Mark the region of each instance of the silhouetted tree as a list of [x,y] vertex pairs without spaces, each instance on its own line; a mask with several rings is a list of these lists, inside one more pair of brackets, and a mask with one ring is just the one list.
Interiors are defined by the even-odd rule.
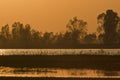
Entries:
[[118,38],[116,30],[117,28],[117,26],[119,22],[119,18],[117,14],[117,13],[112,10],[107,10],[106,13],[103,13],[98,16],[99,23],[101,20],[101,27],[103,27],[104,33],[103,40],[104,44],[116,44],[117,42],[117,38]]
[[77,19],[77,17],[74,17],[72,20],[71,19],[67,25],[68,31],[69,31],[73,34],[71,34],[72,38],[73,42],[72,40],[73,45],[78,45],[80,42],[79,43],[80,39],[84,38],[87,33],[87,29],[86,28],[87,24],[88,23],[82,20]]
[[104,34],[99,34],[98,37],[98,44],[104,44],[103,40],[104,36]]
[[31,41],[31,37],[32,39],[31,34],[31,28],[29,24],[26,24],[24,30],[23,35],[23,39],[26,43],[27,42]]
[[73,44],[73,40],[74,40],[72,36],[72,32],[65,32],[65,34],[63,36],[63,45],[67,47],[71,46],[71,47],[75,45],[72,45],[76,43],[74,42]]
[[23,24],[22,24],[19,22],[15,22],[12,26],[12,32],[13,40],[17,41],[21,41],[23,39],[24,33],[24,28]]
[[43,36],[42,42],[44,43],[43,46],[50,47],[51,47],[53,42],[52,43],[53,39],[53,35],[54,37],[53,32],[45,32]]
[[33,30],[31,31],[32,39],[32,40],[36,42],[37,41],[39,41],[41,37],[41,33],[38,31]]
[[97,30],[98,34],[94,33],[90,34],[87,33],[87,28],[86,30],[87,24],[87,22],[82,20],[80,20],[76,17],[70,20],[66,26],[67,28],[66,32],[61,33],[45,32],[43,35],[41,32],[34,30],[32,30],[30,25],[29,24],[23,25],[22,23],[18,22],[13,23],[12,27],[12,31],[10,32],[8,24],[4,26],[1,27],[0,38],[0,47],[6,48],[10,47],[8,48],[75,48],[86,47],[84,48],[93,47],[98,47],[96,46],[102,47],[107,46],[104,44],[115,44],[119,45],[120,43],[120,19],[117,14],[117,13],[111,10],[107,10],[106,13],[103,13],[99,15],[97,19],[98,19],[98,26]]
[[95,33],[91,34],[89,34],[84,37],[84,40],[86,44],[96,44],[96,41],[97,37]]
[[54,36],[54,46],[57,47],[62,47],[64,43],[63,36],[64,38],[64,33],[56,33]]
[[8,24],[4,26],[2,26],[0,36],[0,45],[5,46],[7,45],[10,40],[11,36],[10,37],[9,26]]
[[117,29],[118,41],[117,39],[119,45],[120,43],[120,19],[119,17],[119,21]]

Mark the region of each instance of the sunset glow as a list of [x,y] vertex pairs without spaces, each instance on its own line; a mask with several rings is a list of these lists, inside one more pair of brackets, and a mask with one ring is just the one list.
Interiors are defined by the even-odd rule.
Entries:
[[60,31],[58,32],[65,31],[66,29],[66,25],[70,19],[76,16],[80,19],[82,19],[88,22],[88,28],[89,32],[95,32],[97,27],[97,20],[96,20],[98,13],[99,15],[102,11],[103,12],[108,9],[112,9],[119,13],[120,13],[120,4],[119,6],[120,1],[118,0],[105,0],[107,1],[99,0],[63,0],[0,0],[0,26],[7,24],[9,24],[10,25],[16,21],[19,21],[25,24],[31,24],[32,27],[34,27],[34,29],[41,31],[51,31],[55,32]]

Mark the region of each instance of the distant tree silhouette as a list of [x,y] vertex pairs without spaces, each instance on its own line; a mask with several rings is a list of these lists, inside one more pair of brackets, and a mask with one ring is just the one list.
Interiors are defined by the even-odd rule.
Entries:
[[[112,48],[116,46],[120,47],[120,19],[116,12],[115,12],[112,10],[107,10],[106,13],[104,13],[100,14],[97,18],[98,22],[97,35],[95,31],[95,33],[88,33],[86,28],[87,26],[87,22],[83,20],[81,20],[76,17],[75,17],[68,22],[66,26],[67,30],[64,32],[56,32],[58,33],[50,32],[45,32],[43,33],[39,31],[32,29],[32,27],[28,24],[25,25],[20,22],[16,22],[12,24],[12,30],[9,29],[9,25],[8,24],[1,27],[0,38],[0,48],[84,48],[109,48],[107,47],[111,48],[112,46]],[[111,44],[115,44],[115,46],[113,45]],[[111,45],[108,45],[109,44]]]
[[[63,45],[66,46],[74,46],[73,43],[73,39],[74,41],[72,33],[73,32],[70,32],[66,31],[63,36]],[[74,43],[75,43],[76,42],[74,42]]]
[[24,28],[23,24],[19,22],[15,22],[12,26],[12,32],[13,40],[18,41],[22,41],[24,34]]
[[33,40],[37,41],[40,40],[41,34],[40,32],[33,30],[31,31],[32,39]]
[[23,39],[26,43],[27,42],[31,41],[32,37],[31,36],[31,28],[29,24],[26,24],[22,35],[23,35]]
[[117,26],[119,22],[119,18],[117,14],[117,13],[112,10],[107,10],[106,13],[103,13],[98,16],[99,23],[101,19],[101,22],[104,22],[100,25],[102,26],[104,30],[104,34],[103,39],[104,44],[116,44],[117,42],[117,37],[118,39],[116,28],[117,30]]
[[65,33],[56,33],[54,36],[54,46],[56,47],[60,46],[58,47],[63,47],[64,45],[63,46],[64,42],[64,38],[63,40],[64,34]]
[[87,29],[86,28],[87,24],[88,23],[82,20],[80,20],[76,17],[75,16],[72,20],[71,19],[67,25],[68,31],[72,32],[71,33],[72,38],[73,42],[72,40],[73,45],[77,45],[81,42],[79,42],[81,38],[83,38],[87,33]]
[[54,36],[53,33],[54,32],[45,32],[43,35],[43,39],[42,39],[44,44],[42,45],[44,46],[48,46],[46,47],[52,46],[53,40],[54,37],[52,36]]
[[10,38],[9,25],[8,24],[4,26],[2,26],[1,32],[1,36],[5,38],[5,39],[9,39]]
[[11,36],[9,30],[9,25],[8,24],[4,26],[2,26],[0,36],[0,45],[6,46],[10,40]]
[[91,34],[89,34],[84,37],[84,40],[86,44],[96,44],[96,41],[97,37],[95,33]]
[[98,42],[99,40],[98,44],[104,44],[103,40],[104,36],[104,34],[99,34],[98,37]]

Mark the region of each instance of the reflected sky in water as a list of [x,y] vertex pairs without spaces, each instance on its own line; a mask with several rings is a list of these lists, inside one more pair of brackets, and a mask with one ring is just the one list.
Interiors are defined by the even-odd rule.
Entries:
[[106,71],[100,70],[84,69],[68,69],[52,68],[18,68],[4,67],[0,67],[0,76],[4,76],[5,78],[5,76],[9,77],[7,76],[11,77],[9,76],[16,77],[95,77],[100,78],[109,77],[107,78],[111,77],[115,77],[120,78],[120,71]]

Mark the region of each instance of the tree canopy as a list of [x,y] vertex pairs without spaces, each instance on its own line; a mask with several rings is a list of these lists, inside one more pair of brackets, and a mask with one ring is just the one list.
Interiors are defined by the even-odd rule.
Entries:
[[[56,32],[58,33],[50,32],[43,32],[45,33],[32,29],[32,28],[29,24],[25,24],[25,25],[20,22],[16,22],[11,25],[13,26],[10,26],[7,24],[1,27],[0,38],[0,48],[104,48],[113,47],[111,48],[118,46],[116,47],[120,47],[119,45],[120,43],[120,18],[117,13],[112,10],[106,10],[106,12],[104,13],[99,14],[97,18],[98,23],[98,27],[96,31],[97,32],[90,33],[88,32],[87,27],[89,27],[86,21],[85,21],[81,19],[76,18],[78,17],[73,17],[73,18],[69,20],[66,26],[66,30],[64,33]],[[12,28],[12,30],[9,29]],[[99,32],[98,33],[98,34],[95,33]]]
[[106,13],[103,13],[98,16],[98,20],[101,25],[101,29],[102,27],[104,31],[103,40],[104,44],[117,44],[118,42],[117,41],[118,37],[117,33],[117,29],[120,19],[117,13],[112,10],[107,10]]

